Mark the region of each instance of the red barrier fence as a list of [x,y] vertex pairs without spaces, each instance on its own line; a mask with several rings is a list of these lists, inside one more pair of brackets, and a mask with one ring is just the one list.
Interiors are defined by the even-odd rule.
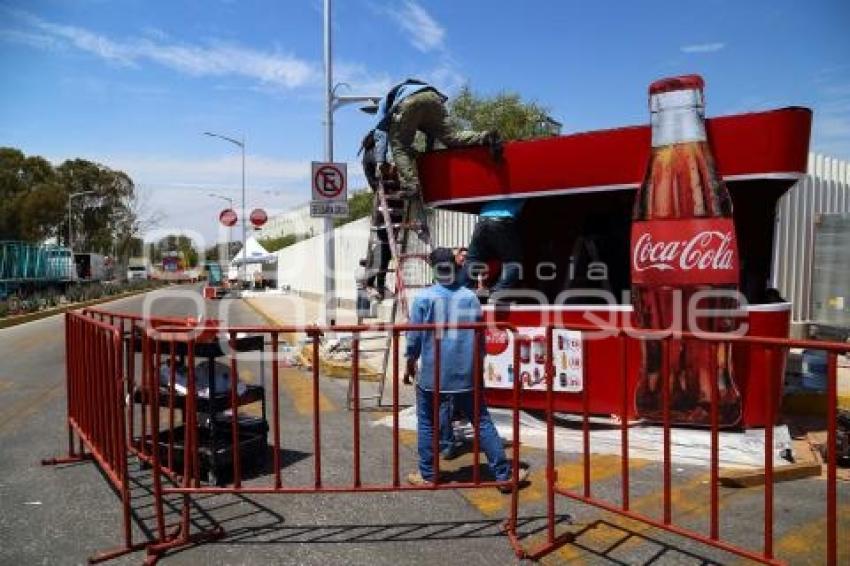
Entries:
[[[837,355],[850,352],[850,344],[718,334],[642,330],[571,324],[567,325],[549,324],[546,329],[548,346],[546,406],[547,450],[546,472],[547,494],[547,541],[532,550],[524,549],[513,531],[508,533],[518,556],[534,559],[543,557],[571,540],[570,532],[556,537],[555,496],[561,495],[734,554],[765,564],[783,564],[774,556],[774,449],[773,426],[765,426],[764,471],[765,476],[763,535],[762,549],[745,548],[721,539],[719,508],[719,402],[718,381],[713,378],[710,401],[710,478],[709,482],[710,526],[708,535],[676,524],[673,519],[671,506],[672,476],[671,470],[670,371],[669,340],[699,340],[727,344],[738,343],[762,350],[767,364],[776,356],[784,356],[790,347],[827,351],[827,495],[825,504],[827,521],[825,564],[837,565],[838,551],[837,522],[837,432]],[[591,451],[588,398],[592,383],[584,383],[582,416],[583,490],[579,493],[558,486],[555,459],[553,385],[556,374],[552,354],[553,331],[558,328],[593,333],[604,332],[617,338],[622,362],[619,382],[623,417],[620,421],[621,496],[619,504],[593,496],[590,468]],[[660,340],[662,347],[661,375],[663,423],[663,469],[661,487],[663,494],[663,516],[660,520],[630,509],[629,446],[628,404],[634,401],[629,397],[625,362],[630,344],[645,340]],[[766,422],[775,424],[778,408],[769,400]],[[781,390],[781,383],[768,383],[767,391]],[[594,360],[586,358],[583,365],[592,364]]]
[[[133,544],[132,537],[128,466],[127,457],[127,437],[123,413],[125,406],[122,373],[122,347],[120,331],[115,327],[95,320],[76,312],[70,312],[65,315],[66,349],[66,382],[68,434],[68,453],[67,457],[42,460],[43,465],[52,465],[70,463],[93,458],[121,499],[123,518],[123,545],[113,550],[105,551],[93,557],[90,562],[106,560],[143,548],[144,544]],[[78,438],[78,446],[75,450],[74,435]]]
[[[585,332],[600,332],[600,326],[554,325],[547,326],[546,491],[546,541],[528,550],[517,532],[519,516],[519,410],[522,392],[520,380],[514,381],[512,410],[512,477],[509,482],[485,481],[480,476],[478,409],[482,393],[481,340],[474,340],[475,398],[472,481],[406,486],[400,478],[399,419],[399,337],[407,331],[429,330],[435,349],[433,467],[437,476],[440,468],[439,432],[440,346],[445,332],[464,330],[475,332],[478,339],[487,328],[501,328],[516,335],[515,327],[501,323],[474,323],[448,327],[436,325],[393,325],[317,327],[224,326],[212,321],[203,323],[179,318],[144,319],[139,316],[92,309],[66,315],[69,457],[49,463],[76,461],[91,455],[121,497],[124,515],[124,546],[96,556],[93,560],[110,558],[145,546],[150,564],[168,551],[224,534],[220,526],[192,533],[190,518],[192,497],[202,494],[289,494],[379,492],[510,486],[513,493],[505,530],[518,557],[539,559],[572,540],[571,532],[557,533],[556,496],[561,495],[765,564],[779,564],[773,553],[773,452],[765,448],[764,537],[761,549],[743,548],[720,538],[718,494],[719,459],[718,394],[716,381],[711,392],[710,526],[708,535],[676,524],[671,513],[671,469],[670,396],[663,398],[663,516],[660,520],[630,509],[629,426],[624,417],[621,422],[621,492],[618,504],[593,495],[590,468],[591,440],[587,397],[594,384],[585,384],[582,421],[583,491],[574,492],[558,485],[555,448],[553,330],[563,328]],[[383,482],[363,482],[361,459],[365,444],[360,431],[361,364],[358,343],[364,333],[384,330],[391,333],[392,432],[390,480]],[[618,338],[623,370],[619,378],[623,416],[630,413],[625,371],[628,349],[647,339],[662,340],[665,355],[669,339],[743,343],[763,350],[765,356],[781,355],[786,348],[820,349],[828,352],[827,563],[837,562],[836,423],[837,389],[836,355],[850,350],[847,344],[718,335],[700,335],[603,328]],[[283,334],[306,334],[312,357],[312,476],[308,484],[298,484],[286,475],[281,460],[284,433],[281,429],[279,346],[284,342]],[[350,438],[340,439],[351,451],[351,480],[329,483],[323,468],[320,361],[320,339],[327,331],[352,335],[352,371],[353,405]],[[239,373],[258,364],[264,377],[266,362],[271,366],[271,428],[272,472],[243,484],[245,468],[241,447],[240,406],[253,393],[238,390]],[[143,544],[132,544],[127,458],[129,453],[151,467],[155,527],[153,540]],[[200,430],[216,423],[215,414],[229,410],[229,420],[219,425],[229,429],[231,451],[227,463],[229,478],[216,474],[203,483],[205,441]],[[232,377],[223,404],[216,405],[213,374],[207,382],[208,398],[200,396],[196,360],[224,357]],[[179,523],[170,530],[166,524],[165,502],[180,496]],[[185,368],[185,395],[176,396],[179,368]],[[662,383],[670,381],[668,364],[662,364]],[[765,447],[773,446],[772,428],[767,427]],[[772,422],[778,408],[770,405],[768,422]],[[514,348],[514,367],[519,367],[519,351]],[[74,448],[73,434],[80,439],[79,451]],[[262,434],[262,448],[266,450],[266,433]]]

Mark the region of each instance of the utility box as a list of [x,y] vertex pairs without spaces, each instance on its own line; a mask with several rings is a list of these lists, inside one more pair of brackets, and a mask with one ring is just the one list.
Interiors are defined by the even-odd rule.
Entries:
[[812,324],[810,328],[810,335],[821,339],[846,340],[850,335],[850,214],[821,214],[815,219],[815,239],[812,278]]

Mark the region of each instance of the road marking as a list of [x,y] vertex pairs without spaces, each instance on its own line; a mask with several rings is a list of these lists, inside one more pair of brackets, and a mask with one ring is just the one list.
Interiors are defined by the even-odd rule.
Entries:
[[[295,409],[299,414],[308,416],[313,414],[313,386],[312,375],[308,375],[300,371],[287,368],[281,368],[280,375],[280,383],[285,392],[291,397]],[[334,411],[338,410],[335,404],[320,391],[319,396],[319,409],[321,413]]]
[[[777,540],[774,545],[774,554],[790,564],[813,565],[825,563],[826,555],[826,529],[827,521],[825,517],[800,526],[794,526],[790,532]],[[850,526],[850,504],[839,504],[837,520],[839,537],[838,546],[838,563],[850,564],[850,548],[840,533],[846,533]],[[844,523],[844,530],[840,527]]]
[[[507,508],[508,499],[491,488],[463,491],[463,495],[485,515],[494,515]],[[593,455],[591,459],[590,474],[593,483],[620,476],[621,471],[621,465],[619,456],[611,455]],[[546,493],[545,468],[532,470],[530,477],[530,485],[520,491],[520,505],[544,500]],[[577,461],[556,466],[559,488],[571,489],[583,484],[583,465],[581,461]],[[649,465],[651,461],[633,458],[630,461],[630,470],[634,471]],[[467,464],[471,464],[472,459],[471,455],[464,455]],[[482,456],[482,462],[486,461]]]
[[[597,521],[575,526],[587,528],[581,534],[574,545],[567,545],[541,560],[545,564],[550,564],[574,561],[589,557],[592,553],[581,548],[581,545],[593,550],[606,549],[628,536],[627,540],[618,545],[617,553],[627,553],[630,547],[634,552],[635,547],[644,544],[653,544],[642,539],[640,535],[649,531],[662,532],[654,527],[636,520],[600,510],[598,521],[605,522],[588,528]],[[707,494],[708,480],[710,476],[706,472],[671,488],[671,506],[674,518],[679,518],[685,515],[708,514],[708,498],[694,498],[693,490],[702,489]],[[631,499],[629,507],[632,511],[652,516],[652,511],[660,511],[663,500],[663,490],[657,490],[647,495]],[[528,538],[527,546],[532,548],[544,540],[542,536]],[[723,504],[723,498],[719,502],[719,509]],[[575,485],[582,485],[580,480]]]

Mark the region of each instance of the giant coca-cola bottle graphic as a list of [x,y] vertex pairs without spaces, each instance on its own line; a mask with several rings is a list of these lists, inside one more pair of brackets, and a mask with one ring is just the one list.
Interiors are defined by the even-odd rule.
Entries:
[[[652,151],[646,175],[636,197],[631,234],[631,284],[636,323],[639,328],[718,332],[733,330],[734,319],[726,314],[697,317],[696,328],[689,326],[689,309],[731,309],[737,308],[736,294],[739,272],[738,255],[730,196],[724,183],[717,173],[705,130],[703,84],[701,76],[689,75],[658,80],[649,87],[652,134]],[[713,342],[673,339],[668,341],[670,415],[673,423],[701,425],[709,424],[713,379],[718,384],[719,420],[722,426],[734,426],[741,418],[741,399],[733,377],[730,345]],[[641,372],[636,393],[637,414],[651,422],[662,419],[662,350],[660,341],[644,340]]]

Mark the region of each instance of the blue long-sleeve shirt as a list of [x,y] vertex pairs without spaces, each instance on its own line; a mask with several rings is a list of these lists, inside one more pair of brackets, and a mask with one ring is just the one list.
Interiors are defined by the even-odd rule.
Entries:
[[[411,307],[409,320],[411,324],[455,324],[481,321],[481,305],[475,294],[465,286],[446,286],[436,284],[421,291],[415,298]],[[473,389],[473,363],[475,330],[448,329],[443,331],[440,349],[440,392],[444,393],[469,391]],[[434,391],[435,360],[434,331],[406,331],[406,359],[422,359],[418,383],[419,388],[429,391]]]
[[378,164],[384,163],[387,159],[388,143],[388,131],[392,113],[399,103],[409,96],[427,89],[435,89],[431,85],[415,82],[406,81],[400,84],[397,91],[391,106],[388,108],[388,99],[389,93],[383,98],[379,104],[377,112],[377,123],[374,131],[376,160]]

